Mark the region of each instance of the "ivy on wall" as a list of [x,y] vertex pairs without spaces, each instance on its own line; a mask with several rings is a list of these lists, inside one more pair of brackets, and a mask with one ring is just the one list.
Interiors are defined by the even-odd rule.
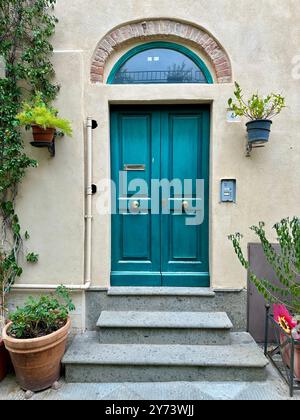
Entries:
[[[5,295],[9,292],[17,277],[21,277],[22,271],[20,260],[24,239],[29,239],[28,232],[22,233],[19,218],[16,212],[16,199],[19,185],[23,178],[28,168],[37,166],[37,162],[29,157],[25,152],[19,124],[15,117],[20,110],[23,100],[33,97],[37,91],[42,92],[44,101],[49,102],[56,98],[59,87],[51,82],[55,72],[50,58],[53,50],[50,40],[55,31],[57,20],[53,12],[56,0],[0,0],[0,56],[5,64],[5,72],[4,77],[0,79],[0,288],[0,321],[4,319],[5,311]],[[28,262],[37,262],[38,255],[31,253],[26,256]]]

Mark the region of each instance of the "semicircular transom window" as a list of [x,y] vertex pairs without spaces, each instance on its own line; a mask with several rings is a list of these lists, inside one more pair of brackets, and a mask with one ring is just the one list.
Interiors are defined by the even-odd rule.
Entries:
[[109,79],[109,84],[179,84],[198,83],[198,84],[213,83],[210,74],[207,68],[200,58],[184,47],[156,46],[149,47],[145,46],[138,47],[131,51],[124,57],[117,64]]

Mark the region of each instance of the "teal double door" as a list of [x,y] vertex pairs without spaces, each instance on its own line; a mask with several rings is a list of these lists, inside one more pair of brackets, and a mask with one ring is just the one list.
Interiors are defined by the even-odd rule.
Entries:
[[[112,201],[114,210],[112,217],[112,265],[111,286],[206,287],[210,285],[209,268],[209,159],[210,115],[209,106],[126,107],[111,108],[111,165],[114,184]],[[167,194],[168,182],[172,183]]]

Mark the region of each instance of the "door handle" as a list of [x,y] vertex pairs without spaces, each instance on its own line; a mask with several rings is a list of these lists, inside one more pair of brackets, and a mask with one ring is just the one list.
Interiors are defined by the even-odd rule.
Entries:
[[182,206],[183,210],[187,211],[189,208],[189,202],[187,201],[183,201]]
[[131,208],[136,210],[140,208],[140,202],[138,201],[133,201],[131,205]]

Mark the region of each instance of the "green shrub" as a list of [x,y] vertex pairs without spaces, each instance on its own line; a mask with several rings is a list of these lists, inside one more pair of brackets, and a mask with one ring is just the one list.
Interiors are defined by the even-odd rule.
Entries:
[[69,312],[75,310],[75,307],[71,299],[67,290],[64,286],[59,286],[56,291],[55,294],[43,296],[39,299],[29,298],[23,307],[19,308],[14,312],[9,315],[9,319],[13,322],[7,333],[12,337],[18,339],[32,339],[48,335],[62,328],[66,323],[68,318]]
[[19,122],[21,126],[28,128],[32,125],[37,125],[43,127],[44,129],[49,128],[53,128],[58,129],[70,136],[72,135],[72,129],[69,121],[58,117],[58,110],[52,107],[50,107],[44,102],[40,93],[38,93],[32,102],[23,102],[23,110],[16,117]]
[[257,236],[261,244],[266,259],[273,269],[276,275],[280,285],[278,286],[264,278],[259,278],[252,270],[249,262],[245,257],[242,250],[241,243],[243,237],[239,232],[229,237],[233,244],[234,250],[242,266],[248,271],[250,279],[268,303],[278,303],[283,304],[291,310],[295,314],[300,314],[300,218],[294,217],[293,219],[287,218],[280,221],[274,227],[279,245],[278,252],[267,238],[265,228],[265,223],[261,222],[257,225],[250,228]]
[[251,120],[266,119],[271,119],[279,114],[285,107],[285,99],[282,95],[273,93],[265,97],[262,97],[257,94],[253,94],[250,99],[244,101],[242,90],[239,84],[235,82],[236,89],[234,93],[236,103],[232,97],[228,100],[229,110],[233,112],[237,116],[244,116]]

